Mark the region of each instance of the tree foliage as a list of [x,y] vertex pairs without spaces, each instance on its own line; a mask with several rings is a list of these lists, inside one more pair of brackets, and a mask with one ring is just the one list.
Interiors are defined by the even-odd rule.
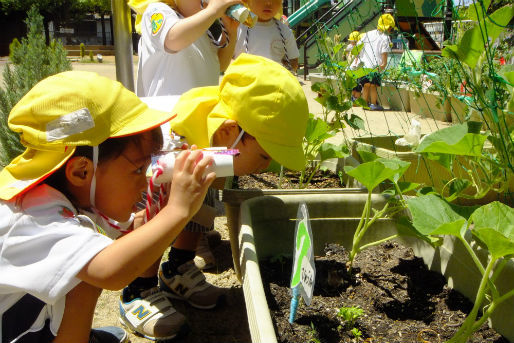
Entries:
[[28,28],[27,37],[22,38],[21,44],[14,44],[10,62],[5,65],[3,72],[4,84],[0,91],[0,165],[5,166],[25,149],[19,142],[19,136],[8,128],[7,121],[9,113],[16,103],[39,81],[51,75],[71,69],[71,65],[66,57],[67,53],[61,44],[53,39],[47,47],[45,40],[42,17],[39,13],[36,6],[32,6],[25,21]]

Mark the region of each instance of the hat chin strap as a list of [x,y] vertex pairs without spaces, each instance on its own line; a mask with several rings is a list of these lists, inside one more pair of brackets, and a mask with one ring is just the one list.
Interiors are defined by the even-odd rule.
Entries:
[[92,208],[95,208],[95,204],[96,186],[96,171],[98,163],[99,147],[97,146],[93,146],[93,174],[90,187],[90,203]]
[[234,149],[237,144],[238,144],[242,137],[245,132],[242,128],[241,131],[238,136],[234,142],[230,147],[229,149]]

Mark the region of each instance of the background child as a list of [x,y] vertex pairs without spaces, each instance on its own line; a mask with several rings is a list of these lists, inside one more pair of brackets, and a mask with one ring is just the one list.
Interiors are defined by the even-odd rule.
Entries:
[[238,38],[234,56],[236,57],[243,53],[248,53],[263,56],[282,64],[296,74],[298,67],[298,61],[299,53],[294,36],[290,28],[280,20],[282,13],[282,0],[248,0],[247,5],[258,17],[258,21],[252,29],[242,25],[239,26],[237,37]]
[[[357,45],[361,37],[360,33],[357,31],[353,31],[348,38],[348,44],[345,50],[345,56],[351,70],[357,69],[359,63],[358,56],[354,56],[352,53],[353,48]],[[362,87],[359,83],[357,86],[352,89],[352,101],[354,101],[361,96]]]
[[[130,221],[134,208],[147,184],[145,172],[150,162],[150,155],[161,148],[162,136],[159,126],[170,119],[171,114],[150,109],[121,84],[93,73],[72,71],[54,75],[36,84],[13,108],[8,119],[9,127],[19,134],[27,149],[0,172],[0,286],[1,342],[120,342],[127,338],[122,328],[105,331],[90,330],[97,299],[103,289],[120,289],[155,262],[201,205],[207,189],[216,176],[212,172],[203,179],[203,174],[212,158],[202,158],[201,152],[185,151],[177,158],[169,200],[156,216],[137,230],[114,241],[102,233]],[[183,315],[167,310],[171,320],[184,324]],[[121,234],[114,231],[113,236]]]
[[395,28],[395,22],[392,14],[383,14],[379,19],[377,29],[365,33],[361,40],[363,47],[358,58],[364,68],[368,68],[373,70],[372,72],[358,80],[358,83],[362,85],[362,92],[361,97],[368,103],[371,110],[383,110],[383,107],[378,104],[378,96],[377,89],[381,84],[381,72],[386,68],[388,55],[391,50],[391,41],[389,36]]
[[[139,15],[136,24],[136,29],[140,27],[141,36],[138,49],[139,57],[136,90],[137,96],[157,96],[181,94],[194,87],[218,85],[220,72],[226,69],[232,58],[237,37],[237,30],[238,22],[228,18],[224,13],[229,6],[241,2],[237,0],[211,0],[207,3],[201,0],[130,0],[128,4]],[[218,20],[222,19],[222,26]]]
[[[176,142],[174,146],[181,146],[183,142],[196,145],[201,148],[212,146],[223,146],[238,149],[240,154],[234,157],[234,175],[243,175],[258,172],[266,168],[273,159],[290,169],[301,170],[306,165],[302,145],[308,118],[308,108],[306,99],[298,80],[288,71],[277,63],[263,57],[242,53],[228,68],[219,86],[194,88],[180,97],[176,105],[169,103],[169,107],[178,115],[170,124]],[[195,240],[200,235],[187,227],[177,239],[170,250],[168,260],[161,264],[159,274],[159,287],[168,297],[181,299],[198,308],[214,308],[223,294],[220,289],[206,282],[205,277],[196,267],[192,261],[195,255]],[[124,290],[121,307],[130,306],[134,307],[147,302],[145,298],[146,290],[157,285],[157,278],[149,273],[139,278]],[[125,321],[129,321],[132,328],[145,328],[146,317],[139,320],[121,317]],[[152,274],[157,275],[158,264]]]

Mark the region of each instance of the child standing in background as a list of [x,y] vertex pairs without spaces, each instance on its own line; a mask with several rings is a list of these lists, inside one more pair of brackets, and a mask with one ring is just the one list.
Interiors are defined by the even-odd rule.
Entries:
[[237,35],[238,37],[235,49],[235,57],[242,53],[248,53],[263,56],[282,64],[294,73],[297,71],[299,53],[292,30],[285,24],[280,19],[282,15],[282,0],[248,0],[247,4],[251,11],[255,13],[258,17],[258,21],[254,27],[250,28],[243,25],[239,27]]
[[138,50],[139,58],[136,87],[136,95],[144,97],[155,96],[179,95],[195,87],[218,85],[220,72],[226,69],[231,60],[236,42],[238,22],[228,18],[225,14],[226,9],[231,5],[241,2],[237,0],[212,0],[208,3],[201,0],[130,0],[128,4],[138,15],[136,22],[136,30],[141,33]]

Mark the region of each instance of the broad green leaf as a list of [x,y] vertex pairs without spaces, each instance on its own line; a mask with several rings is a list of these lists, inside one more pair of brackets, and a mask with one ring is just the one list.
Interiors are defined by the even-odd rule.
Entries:
[[344,45],[340,43],[336,45],[333,48],[334,55],[335,53],[336,55],[339,51],[343,46]]
[[311,85],[311,90],[314,92],[321,93],[328,92],[330,89],[330,85],[326,82],[317,82]]
[[365,108],[368,108],[368,104],[363,98],[359,98],[355,100],[354,105]]
[[306,140],[310,143],[314,142],[318,140],[322,140],[334,136],[330,132],[329,127],[327,123],[320,119],[315,119],[309,118],[307,125],[305,136]]
[[500,233],[509,239],[514,242],[514,209],[502,203],[496,201],[478,208],[473,214],[470,219],[474,224],[474,230],[482,228],[490,228]]
[[402,193],[403,194],[414,190],[420,186],[420,184],[419,183],[407,182],[399,182],[397,183],[399,188]]
[[349,155],[349,151],[348,147],[344,144],[334,145],[336,144],[327,143],[323,143],[320,147],[319,151],[320,155],[320,160],[323,161],[330,158],[343,158]]
[[428,195],[418,196],[413,198],[407,199],[407,206],[411,213],[412,217],[412,223],[417,230],[423,234],[428,235],[443,224],[454,222],[463,218],[455,212],[453,210],[449,204],[435,195],[430,194]]
[[368,162],[373,161],[379,158],[376,154],[367,150],[357,150],[358,153],[360,157],[363,162]]
[[468,133],[468,123],[464,123],[441,129],[425,136],[416,149],[418,153],[427,152],[449,154],[468,156],[481,156],[484,142],[488,138],[484,135]]
[[395,172],[392,179],[396,184],[402,176],[409,167],[411,163],[409,162],[403,161],[399,159],[392,159],[380,158],[376,160],[382,163],[388,168],[395,171]]
[[510,85],[514,87],[514,71],[510,71],[512,72],[505,72],[503,75],[506,80]]
[[433,247],[442,246],[443,240],[438,237],[428,236],[421,233],[414,227],[407,217],[404,216],[397,219],[397,230],[400,235],[404,236],[408,236],[415,237],[424,241],[428,243]]
[[347,174],[353,177],[362,184],[370,191],[372,190],[382,182],[387,179],[392,178],[397,172],[397,170],[389,168],[382,163],[377,161],[374,161],[361,164],[358,167],[354,168],[346,166],[345,170]]
[[463,237],[465,233],[467,227],[466,226],[467,221],[463,218],[456,221],[448,223],[444,223],[429,234],[434,235],[451,235],[459,237]]
[[351,114],[350,118],[346,120],[349,126],[353,128],[354,129],[361,130],[365,130],[365,127],[364,120],[358,116],[354,114]]
[[353,79],[357,79],[367,75],[371,72],[373,71],[373,69],[367,68],[359,68],[355,70],[347,70],[346,72],[348,76],[355,78]]
[[491,228],[482,228],[477,230],[475,229],[471,232],[482,242],[486,245],[492,257],[497,259],[505,256],[514,254],[514,244],[513,240],[506,237],[499,232]]
[[[491,0],[483,0],[482,2],[478,1],[474,3],[470,4],[467,10],[467,15],[468,19],[475,21],[483,20],[484,16],[483,17],[484,12],[486,12],[490,4]],[[483,3],[483,8],[482,6]]]
[[440,164],[447,169],[451,169],[452,155],[447,154],[437,153],[427,152],[429,153],[425,153],[426,158],[435,161]]
[[364,46],[364,44],[357,44],[352,48],[351,53],[351,55],[356,56],[358,56],[363,48]]

